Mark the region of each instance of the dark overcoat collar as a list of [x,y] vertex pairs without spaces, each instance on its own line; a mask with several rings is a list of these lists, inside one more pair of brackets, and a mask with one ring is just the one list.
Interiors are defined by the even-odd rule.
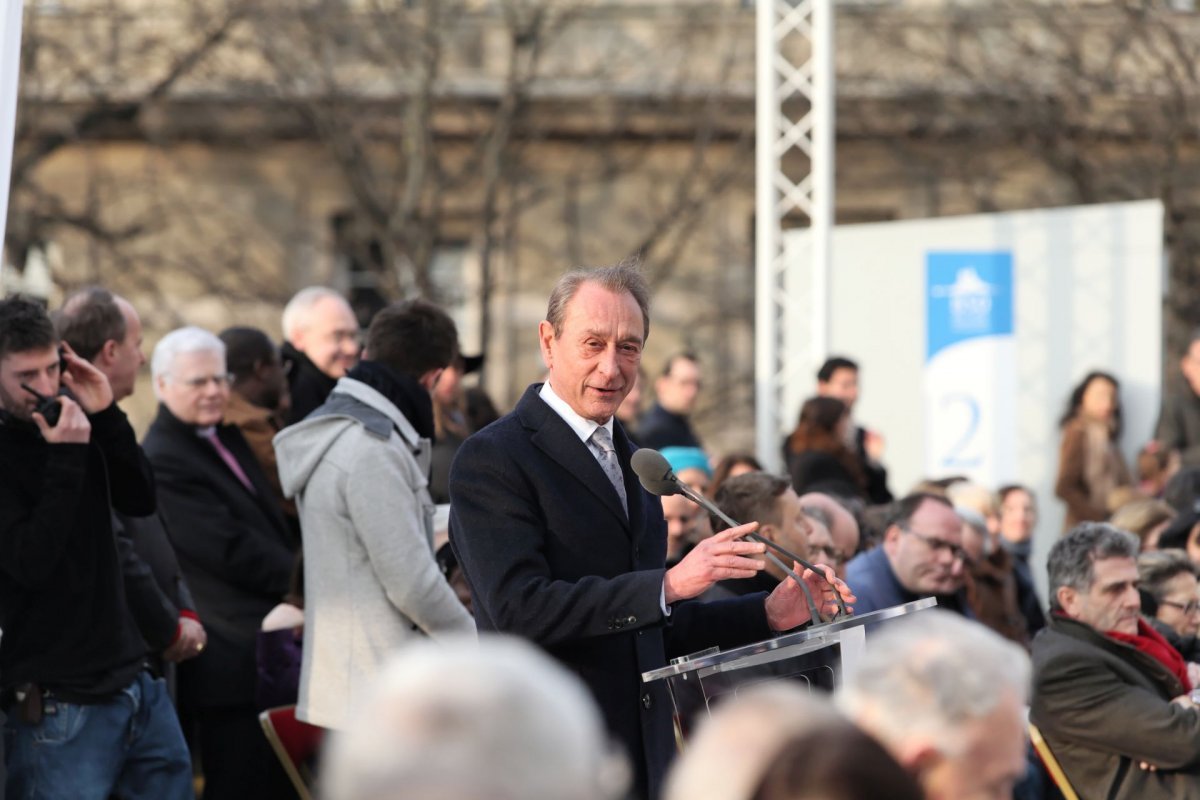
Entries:
[[618,421],[614,420],[613,439],[624,479],[629,508],[628,518],[615,490],[595,457],[575,432],[539,395],[542,384],[533,384],[526,391],[515,410],[523,426],[531,432],[531,441],[600,500],[635,541],[641,537],[644,527],[645,500],[642,487],[630,467],[630,460],[634,447]]

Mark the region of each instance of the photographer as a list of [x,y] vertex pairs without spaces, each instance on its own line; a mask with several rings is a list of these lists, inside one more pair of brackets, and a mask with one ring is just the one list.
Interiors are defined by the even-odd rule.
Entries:
[[[145,648],[127,607],[112,525],[112,510],[143,516],[156,509],[152,477],[125,416],[113,403],[113,392],[105,375],[59,342],[49,318],[39,304],[19,297],[0,301],[0,629],[0,706],[7,716],[5,738],[9,796],[104,800],[110,796],[179,799],[192,797],[190,759],[162,680],[153,680],[144,669]],[[70,396],[58,396],[64,385]]]

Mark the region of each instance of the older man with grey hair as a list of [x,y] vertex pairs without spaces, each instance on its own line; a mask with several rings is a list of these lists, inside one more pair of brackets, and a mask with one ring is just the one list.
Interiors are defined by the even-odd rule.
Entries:
[[262,470],[236,426],[221,424],[230,391],[223,342],[212,333],[194,326],[172,331],[157,344],[151,359],[153,385],[161,405],[142,445],[155,471],[160,508],[169,522],[169,533],[208,635],[208,645],[201,654],[180,669],[179,701],[198,722],[198,742],[205,773],[205,799],[289,797],[290,785],[259,730],[254,698],[256,676],[255,643],[259,623],[287,591],[298,547]]
[[1190,685],[1184,658],[1139,616],[1137,538],[1105,523],[1082,523],[1057,542],[1051,550],[1048,563],[1051,612],[1047,627],[1033,640],[1034,677],[1031,721],[1037,725],[1079,796],[1152,800],[1172,798],[1200,798],[1200,711],[1189,695]]
[[977,800],[1012,797],[1014,785],[1027,773],[1024,711],[1030,670],[1028,658],[1021,649],[978,624],[945,611],[931,610],[895,624],[869,639],[867,652],[858,669],[846,677],[837,699],[852,719],[881,742],[897,760],[919,778],[927,800]]
[[608,738],[599,712],[581,680],[530,645],[515,638],[491,636],[476,642],[470,639],[417,643],[407,648],[380,672],[347,728],[333,737],[322,768],[323,796],[329,800],[613,800],[624,795],[629,773],[624,757]]
[[324,403],[336,384],[358,362],[360,347],[358,322],[349,304],[341,294],[329,287],[311,286],[299,291],[286,305],[282,318],[284,342],[281,348],[281,355],[288,375],[291,403],[286,421],[290,424],[304,419],[309,413]]

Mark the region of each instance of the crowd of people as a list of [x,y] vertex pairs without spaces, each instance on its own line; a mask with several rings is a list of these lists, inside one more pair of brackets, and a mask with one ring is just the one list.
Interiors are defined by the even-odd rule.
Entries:
[[[387,306],[362,329],[343,296],[322,286],[301,290],[284,309],[281,345],[257,328],[178,328],[159,339],[148,362],[158,410],[140,444],[118,403],[134,393],[145,359],[138,309],[102,287],[78,291],[52,312],[21,296],[0,301],[0,688],[7,799],[96,798],[293,798],[297,790],[260,728],[260,712],[283,705],[326,741],[317,771],[321,795],[336,800],[420,798],[757,798],[1051,798],[1051,778],[1028,747],[1032,724],[1080,797],[1200,799],[1200,588],[1200,332],[1180,364],[1184,379],[1131,472],[1117,445],[1123,425],[1117,377],[1090,372],[1066,402],[1056,490],[1069,519],[1045,566],[1030,560],[1039,500],[1022,484],[986,487],[959,476],[935,476],[896,498],[889,487],[884,438],[855,419],[860,367],[848,357],[828,358],[781,449],[787,473],[769,474],[752,454],[707,451],[692,420],[703,395],[703,362],[686,351],[666,359],[650,387],[642,356],[651,321],[649,288],[635,264],[567,272],[554,287],[536,337],[547,372],[505,416],[465,378],[483,363],[461,352],[454,323],[441,307],[416,299]],[[939,607],[873,631],[862,663],[828,697],[785,682],[742,693],[717,708],[677,755],[679,723],[667,685],[640,679],[678,656],[755,642],[820,623],[845,603],[859,616],[931,596]],[[659,450],[674,474],[721,510],[714,516],[684,495],[646,492],[630,462],[638,447]],[[1048,571],[1048,597],[1039,597],[1034,574]]]

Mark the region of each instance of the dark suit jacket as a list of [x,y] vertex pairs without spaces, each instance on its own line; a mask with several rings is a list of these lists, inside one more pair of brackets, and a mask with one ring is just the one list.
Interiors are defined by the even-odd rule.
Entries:
[[614,440],[624,474],[629,507],[628,518],[599,463],[575,433],[538,395],[540,384],[527,390],[514,412],[465,440],[452,466],[450,538],[470,583],[479,630],[502,631],[530,638],[579,675],[594,694],[613,734],[628,747],[641,796],[657,797],[674,747],[670,698],[663,681],[643,685],[640,673],[665,666],[668,658],[714,646],[729,647],[769,637],[761,593],[719,603],[680,602],[666,619],[660,606],[666,546],[665,524],[659,500],[643,491],[629,465],[632,448],[619,424],[614,425]]
[[180,690],[183,701],[203,706],[236,706],[253,704],[255,683],[255,638],[262,620],[287,591],[298,545],[284,520],[271,487],[236,426],[218,425],[218,436],[235,457],[257,491],[251,493],[222,460],[212,445],[198,436],[194,427],[180,422],[162,405],[144,440],[144,449],[154,468],[159,488],[159,506],[167,518],[170,537],[209,637],[206,652],[180,666]]
[[173,643],[182,611],[196,612],[195,605],[166,530],[165,521],[160,511],[148,516],[131,516],[116,512],[114,521],[128,604],[149,651],[149,656],[157,674],[165,674],[167,665],[159,656]]
[[337,380],[325,374],[302,352],[297,350],[287,341],[281,345],[281,358],[286,368],[289,382],[290,405],[284,423],[291,425],[304,419],[314,410],[322,405],[335,387]]

